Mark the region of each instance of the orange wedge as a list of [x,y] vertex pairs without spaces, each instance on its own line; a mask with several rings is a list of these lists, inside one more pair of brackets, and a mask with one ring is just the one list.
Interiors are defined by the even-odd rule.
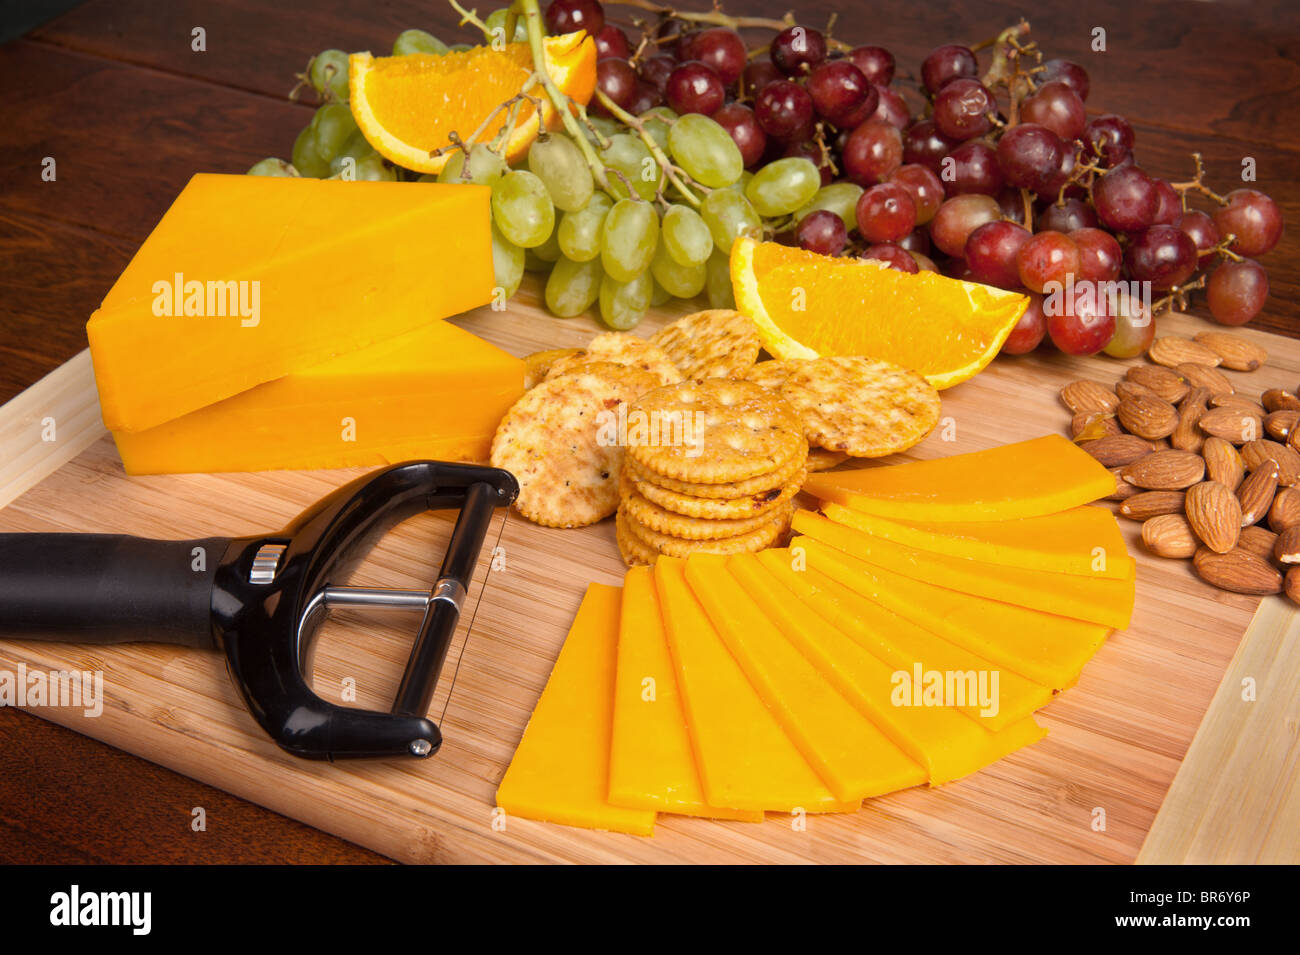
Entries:
[[833,258],[778,244],[741,237],[733,246],[729,265],[738,309],[755,320],[766,350],[779,359],[814,358],[821,356],[863,356],[891,361],[921,373],[939,390],[973,377],[993,359],[1030,302],[1026,295],[944,277],[926,270],[913,275],[854,258]]
[[[512,43],[497,51],[487,46],[442,55],[420,54],[377,58],[368,53],[353,54],[349,61],[351,110],[366,140],[385,158],[405,168],[424,173],[439,173],[452,153],[431,157],[429,152],[449,144],[452,131],[465,138],[473,134],[496,107],[520,93],[534,66],[528,43]],[[544,52],[548,72],[562,92],[584,106],[594,94],[596,71],[595,42],[583,31],[545,39]],[[505,146],[505,158],[511,163],[523,157],[540,130],[533,102],[520,102],[515,126]],[[530,91],[542,104],[542,117],[548,129],[559,125],[559,116],[539,84]],[[504,110],[489,123],[477,141],[488,141],[503,127],[508,117]]]

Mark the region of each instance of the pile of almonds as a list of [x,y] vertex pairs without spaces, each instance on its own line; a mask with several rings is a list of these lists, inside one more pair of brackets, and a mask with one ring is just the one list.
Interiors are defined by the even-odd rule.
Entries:
[[1199,333],[1194,340],[1173,336],[1155,339],[1147,355],[1155,364],[1131,367],[1113,389],[1093,380],[1075,381],[1061,390],[1061,398],[1074,414],[1071,429],[1075,441],[1115,474],[1120,515],[1142,522],[1142,540],[1151,553],[1168,558],[1192,558],[1196,573],[1211,585],[1233,592],[1257,595],[1284,593],[1300,604],[1300,397],[1277,388],[1266,391],[1257,401],[1238,393],[1219,367],[1251,372],[1267,361],[1267,352],[1237,335],[1214,331]]

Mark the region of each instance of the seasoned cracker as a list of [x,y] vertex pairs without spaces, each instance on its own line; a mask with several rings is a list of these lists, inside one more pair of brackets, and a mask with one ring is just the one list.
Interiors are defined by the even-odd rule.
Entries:
[[601,334],[592,339],[584,350],[578,350],[577,354],[559,358],[549,368],[546,378],[554,378],[593,362],[611,362],[616,364],[636,367],[653,374],[661,385],[673,384],[683,380],[683,375],[660,347],[631,333],[614,331]]
[[666,535],[645,526],[624,512],[625,528],[631,535],[661,555],[684,558],[696,553],[727,555],[757,552],[773,545],[786,533],[791,520],[794,506],[787,504],[782,507],[760,526],[746,533],[720,539],[689,540]]
[[780,489],[791,483],[804,468],[809,451],[805,445],[792,459],[777,470],[740,481],[717,484],[696,483],[680,481],[650,472],[631,457],[625,457],[624,470],[640,482],[658,485],[666,490],[693,497],[721,499],[734,499],[761,495],[774,489]]
[[[782,397],[749,381],[712,378],[659,388],[635,403],[629,410],[629,419],[660,424],[659,440],[635,443],[629,429],[628,455],[653,474],[686,482],[716,484],[740,481],[777,470],[804,451],[803,425],[793,408]],[[677,422],[676,433],[669,424]]]
[[828,470],[842,463],[850,457],[846,452],[832,451],[820,447],[810,448],[806,464],[808,472],[813,473]]
[[561,348],[536,352],[525,356],[523,360],[525,365],[525,390],[530,390],[544,380],[553,366],[557,361],[582,354],[582,349],[574,348]]
[[808,362],[804,359],[791,359],[789,360],[766,360],[753,365],[744,372],[743,377],[773,391],[779,391],[792,374]]
[[616,529],[616,541],[621,557],[628,566],[653,565],[658,555],[656,551],[628,528],[628,522],[621,505],[616,513],[615,523]]
[[653,335],[649,340],[660,347],[688,379],[738,377],[756,361],[762,344],[754,321],[740,312],[727,309],[710,309],[685,316]]
[[705,540],[732,537],[752,531],[766,524],[771,518],[770,512],[739,519],[711,519],[684,516],[665,509],[655,504],[640,494],[625,473],[621,495],[620,511],[625,512],[629,519],[651,530],[674,537],[690,540]]
[[769,514],[790,500],[798,493],[806,478],[807,472],[801,469],[787,485],[743,498],[729,499],[703,498],[680,494],[656,485],[633,480],[633,485],[638,493],[661,508],[684,516],[715,520],[742,519],[762,514]]
[[878,457],[909,449],[925,437],[938,422],[940,407],[939,393],[920,374],[892,363],[857,357],[826,357],[811,360],[791,374],[780,392],[802,418],[809,444],[859,457]]
[[616,412],[620,403],[630,403],[659,385],[653,375],[638,368],[596,362],[568,375],[546,381],[525,393],[504,415],[492,442],[491,464],[515,474],[521,489],[515,504],[522,516],[547,527],[577,527],[593,523],[615,512],[618,502],[618,482],[625,449],[615,442],[604,443],[600,412]]

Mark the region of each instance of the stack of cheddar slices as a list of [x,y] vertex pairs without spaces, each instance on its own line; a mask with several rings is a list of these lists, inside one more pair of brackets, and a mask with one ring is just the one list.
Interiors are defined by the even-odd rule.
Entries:
[[91,317],[87,330],[103,416],[130,473],[230,471],[379,465],[414,458],[486,461],[493,432],[503,413],[523,392],[523,363],[440,319],[490,302],[494,286],[488,188],[477,186],[198,174],[187,185]]
[[621,588],[592,583],[497,794],[498,805],[512,816],[649,836],[659,813],[757,822],[765,812],[843,812],[858,809],[864,799],[923,784],[940,785],[970,774],[1045,735],[1031,714],[1073,683],[1111,630],[1127,628],[1133,605],[1135,569],[1112,513],[1089,503],[1114,492],[1114,476],[1063,437],[1051,436],[950,458],[810,476],[806,489],[820,506],[795,512],[791,545],[754,554],[660,557],[652,567],[631,567]]

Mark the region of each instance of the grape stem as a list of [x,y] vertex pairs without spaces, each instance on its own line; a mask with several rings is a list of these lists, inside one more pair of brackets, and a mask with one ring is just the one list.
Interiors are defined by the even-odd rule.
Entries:
[[528,90],[536,85],[538,75],[534,74],[526,80],[519,93],[495,107],[466,139],[462,139],[454,129],[449,135],[451,145],[440,147],[430,151],[430,157],[436,157],[457,149],[461,149],[468,153],[468,148],[479,140],[477,139],[484,134],[491,123],[502,111],[512,110],[502,131],[512,127],[517,117],[517,105],[524,100],[531,101],[540,113],[540,101],[535,97],[528,95]]
[[485,38],[490,40],[491,36],[486,23],[477,17],[477,9],[467,10],[458,3],[457,0],[448,0],[450,5],[461,17],[459,25],[463,26],[467,24],[470,24],[476,27],[483,33]]
[[1196,280],[1182,286],[1177,286],[1170,289],[1168,294],[1152,304],[1151,311],[1153,317],[1171,309],[1176,304],[1180,311],[1186,311],[1188,304],[1188,296],[1190,292],[1204,288],[1207,282],[1206,274],[1201,274]]
[[1198,192],[1222,206],[1228,204],[1228,200],[1214,192],[1203,184],[1203,179],[1205,173],[1202,154],[1198,152],[1192,154],[1195,167],[1195,174],[1193,180],[1170,184],[1184,199],[1184,207],[1186,206],[1185,199],[1186,192],[1191,191]]
[[649,150],[656,161],[663,170],[666,177],[692,206],[699,207],[702,202],[679,177],[678,172],[685,173],[672,163],[664,153],[656,141],[649,133],[641,120],[621,108],[602,91],[597,88],[596,96],[604,107],[618,120],[636,131],[639,137]]

